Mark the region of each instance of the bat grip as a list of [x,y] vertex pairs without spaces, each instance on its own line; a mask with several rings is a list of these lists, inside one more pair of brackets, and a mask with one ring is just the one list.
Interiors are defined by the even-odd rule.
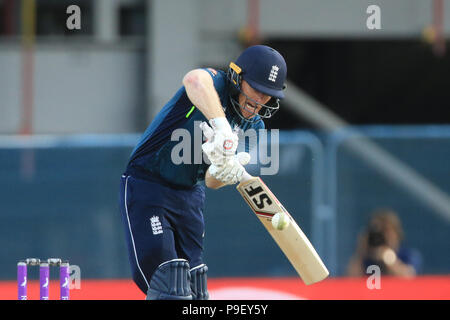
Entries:
[[244,182],[250,180],[252,178],[253,178],[249,173],[248,175],[247,171],[245,171],[240,180],[240,182]]

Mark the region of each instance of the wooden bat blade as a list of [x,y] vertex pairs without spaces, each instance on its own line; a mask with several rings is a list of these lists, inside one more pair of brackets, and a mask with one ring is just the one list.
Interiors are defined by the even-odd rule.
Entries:
[[[323,280],[329,275],[329,272],[309,240],[292,217],[268,188],[259,177],[253,177],[241,183],[237,186],[238,190],[277,244],[293,266],[304,282],[308,285]],[[273,227],[271,222],[272,216],[279,212],[285,212],[291,221],[285,230],[277,230]]]

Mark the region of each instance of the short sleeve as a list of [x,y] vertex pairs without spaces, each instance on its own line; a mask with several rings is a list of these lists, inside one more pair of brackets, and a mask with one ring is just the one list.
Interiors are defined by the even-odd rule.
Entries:
[[207,71],[211,76],[213,80],[214,86],[219,95],[224,91],[226,84],[226,77],[224,72],[222,71],[218,71],[212,68],[204,68],[203,70]]

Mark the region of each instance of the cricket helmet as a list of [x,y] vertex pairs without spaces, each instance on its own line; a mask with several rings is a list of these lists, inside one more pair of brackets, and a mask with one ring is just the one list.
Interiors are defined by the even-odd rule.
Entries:
[[254,89],[273,98],[267,104],[263,104],[259,114],[261,118],[270,118],[279,108],[279,100],[284,98],[285,83],[287,72],[287,68],[286,63],[282,55],[277,51],[270,47],[263,45],[255,45],[244,50],[240,55],[235,62],[230,63],[227,74],[231,86],[230,95],[230,99],[235,110],[245,121],[252,122],[251,118],[249,119],[243,117],[240,112],[240,108],[245,108],[239,104],[237,96],[240,93],[244,94],[241,89],[241,83],[243,79]]

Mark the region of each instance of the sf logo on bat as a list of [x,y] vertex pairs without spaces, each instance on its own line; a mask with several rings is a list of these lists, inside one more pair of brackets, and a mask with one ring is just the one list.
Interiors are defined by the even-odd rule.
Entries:
[[251,185],[245,188],[244,189],[245,193],[250,197],[252,201],[256,206],[257,208],[262,209],[264,208],[266,204],[270,206],[273,202],[261,186],[258,186],[255,188]]

